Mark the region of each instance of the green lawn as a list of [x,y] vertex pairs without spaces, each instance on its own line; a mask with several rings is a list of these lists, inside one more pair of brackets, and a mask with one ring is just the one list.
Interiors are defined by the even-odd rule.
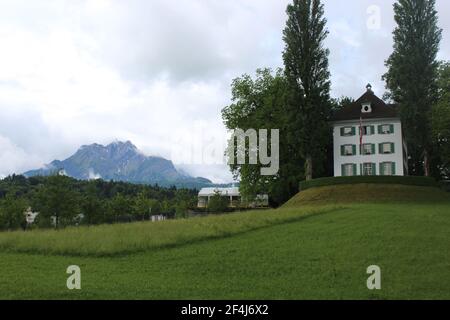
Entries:
[[[399,202],[347,204],[333,207],[318,205],[304,207],[297,198],[296,207],[291,203],[279,210],[247,213],[157,224],[142,224],[73,229],[56,232],[39,232],[25,235],[14,233],[0,235],[0,299],[255,299],[450,299],[450,203],[443,197],[430,204],[425,197],[409,203]],[[66,268],[70,265],[81,266],[82,290],[69,291],[66,287]],[[369,291],[366,286],[368,265],[379,265],[382,272],[382,291]],[[88,241],[100,241],[103,235],[109,242],[116,233],[121,240],[108,245],[99,245]],[[50,241],[62,241],[57,250],[51,250]],[[186,230],[180,238],[169,236],[178,230]],[[152,236],[143,237],[147,229]],[[145,240],[152,240],[151,244],[143,245]],[[87,248],[76,248],[76,242]],[[132,241],[134,228],[137,240]],[[16,245],[7,239],[18,241]],[[123,250],[131,245],[132,250]]]

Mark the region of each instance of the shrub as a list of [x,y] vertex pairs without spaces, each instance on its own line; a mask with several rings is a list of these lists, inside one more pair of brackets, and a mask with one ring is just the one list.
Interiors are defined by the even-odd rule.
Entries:
[[362,184],[366,183],[371,184],[395,184],[415,186],[422,186],[437,187],[439,184],[432,178],[427,177],[405,176],[355,176],[351,177],[331,177],[323,178],[300,182],[300,192],[312,188],[326,186],[349,184]]
[[221,196],[219,192],[216,192],[215,195],[210,198],[208,205],[208,211],[212,213],[221,213],[226,212],[228,208],[229,200],[226,198]]

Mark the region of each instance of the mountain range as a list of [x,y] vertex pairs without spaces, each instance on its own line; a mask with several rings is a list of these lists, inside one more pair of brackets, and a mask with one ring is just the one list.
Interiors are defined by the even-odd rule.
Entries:
[[98,179],[129,182],[131,183],[156,184],[163,186],[173,186],[191,188],[198,188],[212,186],[212,182],[206,178],[196,177],[192,177],[187,174],[176,169],[172,161],[159,157],[145,155],[134,145],[129,141],[125,142],[115,142],[106,146],[97,144],[82,146],[75,154],[63,161],[55,160],[41,169],[33,170],[24,173],[26,177],[37,176],[46,176],[57,173],[61,173],[79,180],[85,180]]

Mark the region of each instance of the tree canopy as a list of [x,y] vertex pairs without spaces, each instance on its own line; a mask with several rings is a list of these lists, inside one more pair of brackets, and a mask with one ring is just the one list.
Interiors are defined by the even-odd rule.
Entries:
[[198,191],[193,189],[164,188],[157,186],[142,185],[119,182],[98,180],[92,181],[82,181],[59,175],[44,177],[32,177],[28,178],[18,175],[12,175],[0,181],[0,230],[12,230],[26,227],[25,212],[28,207],[39,214],[34,225],[44,228],[59,227],[82,224],[91,225],[106,223],[115,223],[148,219],[150,215],[161,214],[174,218],[176,212],[185,214],[189,209],[195,208]]
[[430,154],[432,146],[431,110],[437,99],[437,91],[438,63],[436,59],[440,43],[442,30],[438,26],[438,18],[434,0],[399,0],[394,6],[395,19],[397,26],[393,32],[394,40],[394,48],[393,52],[386,62],[389,71],[382,77],[386,82],[389,97],[400,105],[400,113],[408,147],[408,152],[411,157],[409,164],[409,174],[416,175],[430,175]]
[[328,34],[326,27],[327,21],[324,16],[324,6],[320,0],[294,0],[287,8],[287,20],[283,35],[285,46],[283,57],[286,77],[290,88],[291,97],[290,101],[292,105],[289,110],[292,127],[297,133],[299,152],[305,160],[305,176],[308,181],[316,175],[313,163],[323,162],[326,154],[325,146],[328,139],[329,127],[327,120],[330,113],[330,73],[328,67],[329,50],[324,47],[324,42]]

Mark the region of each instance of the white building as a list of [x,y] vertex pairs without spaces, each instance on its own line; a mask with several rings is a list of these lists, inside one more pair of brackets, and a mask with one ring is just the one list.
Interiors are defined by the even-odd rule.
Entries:
[[152,222],[155,222],[162,221],[166,220],[166,217],[163,215],[152,215],[151,218],[150,218]]
[[387,175],[395,175],[400,176],[407,175],[407,153],[406,146],[403,140],[402,125],[395,105],[389,105],[385,103],[374,94],[369,84],[367,90],[358,100],[337,112],[332,119],[334,147],[334,176]]
[[229,201],[229,208],[236,208],[244,206],[253,207],[269,207],[269,199],[268,195],[257,195],[256,199],[250,203],[245,204],[242,198],[238,187],[233,187],[231,188],[205,188],[201,189],[198,195],[198,208],[207,208],[209,203],[210,199],[218,193],[223,197],[227,198]]
[[29,224],[30,225],[34,223],[36,219],[39,214],[40,213],[34,212],[32,211],[31,207],[28,207],[26,211],[24,213],[27,224]]

